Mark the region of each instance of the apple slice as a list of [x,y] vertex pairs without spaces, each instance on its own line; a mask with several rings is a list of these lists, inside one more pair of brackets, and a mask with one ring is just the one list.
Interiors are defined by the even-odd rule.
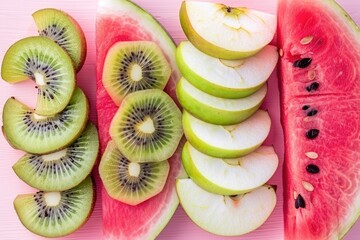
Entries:
[[215,234],[225,236],[238,236],[253,231],[262,225],[268,218],[274,210],[276,203],[276,195],[275,190],[272,186],[266,185],[260,187],[246,194],[230,196],[219,195],[205,191],[190,179],[177,179],[176,184],[177,193],[181,204],[186,213],[194,223],[206,231]]
[[275,46],[268,45],[261,50],[260,52],[253,56],[242,60],[223,60],[209,56],[196,48],[188,41],[184,41],[177,47],[176,56],[178,66],[183,76],[195,86],[205,92],[212,95],[225,98],[241,98],[252,94],[264,85],[276,66],[278,59],[278,52]]
[[176,91],[177,97],[181,105],[189,112],[196,117],[206,122],[222,125],[236,124],[245,120],[255,113],[261,105],[267,93],[267,86],[265,85],[259,90],[253,94],[247,97],[238,99],[228,99],[216,97],[208,94],[200,90],[194,86],[185,78],[181,78],[177,85]]
[[231,60],[247,57],[253,55],[273,40],[276,29],[277,20],[275,15],[270,14],[243,7],[230,7],[222,4],[205,2],[189,1],[183,1],[180,10],[180,21],[184,32],[189,40],[200,50],[209,55],[219,58]]
[[215,158],[204,154],[195,149],[188,141],[184,146],[182,152],[182,162],[185,169],[190,178],[198,185],[207,191],[217,194],[226,195],[234,195],[248,192],[264,184],[272,177],[276,170],[278,165],[278,157],[274,150],[274,148],[270,146],[260,146],[259,148],[243,157],[234,159],[227,159]]
[[259,109],[256,113],[246,120],[238,124],[225,126],[208,123],[196,118],[185,110],[183,112],[183,126],[185,135],[188,141],[198,150],[207,155],[220,158],[235,158],[243,156],[257,149],[264,141],[270,132],[271,120],[268,112]]

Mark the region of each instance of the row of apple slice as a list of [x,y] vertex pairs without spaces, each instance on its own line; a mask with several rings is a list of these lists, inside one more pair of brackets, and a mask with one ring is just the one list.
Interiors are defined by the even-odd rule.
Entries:
[[257,228],[264,223],[274,209],[276,202],[275,188],[266,184],[278,167],[278,158],[273,147],[261,146],[270,132],[271,120],[267,112],[259,109],[267,93],[266,82],[279,59],[276,47],[267,45],[273,37],[276,24],[276,16],[244,8],[233,8],[220,4],[188,1],[184,1],[180,10],[180,20],[184,31],[189,40],[181,43],[176,54],[178,66],[183,76],[177,86],[177,96],[183,108],[183,126],[185,135],[188,141],[184,146],[182,153],[183,165],[190,178],[177,180],[176,187],[180,201],[185,211],[194,222],[205,230],[215,234],[228,236],[245,234]]

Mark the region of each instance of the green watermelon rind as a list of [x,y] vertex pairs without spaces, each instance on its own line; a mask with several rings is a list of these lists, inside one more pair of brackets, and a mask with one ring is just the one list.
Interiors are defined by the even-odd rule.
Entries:
[[[122,12],[126,12],[126,14],[130,14],[134,19],[143,19],[138,23],[146,29],[151,29],[152,35],[156,35],[160,43],[158,43],[164,51],[168,56],[167,60],[168,60],[172,68],[172,72],[173,78],[176,82],[180,77],[180,73],[176,63],[175,55],[176,49],[176,45],[174,41],[170,36],[170,35],[154,17],[142,8],[136,4],[130,1],[126,0],[103,0],[98,2],[98,15],[100,16],[103,14],[107,15],[109,14],[113,14],[117,15]],[[174,190],[167,202],[169,204],[167,205],[168,209],[164,210],[162,207],[162,211],[168,213],[162,215],[160,219],[156,219],[156,224],[151,227],[155,230],[149,231],[149,236],[140,236],[146,239],[155,239],[162,231],[168,223],[174,214],[179,205],[179,199],[175,190],[175,184],[174,186]],[[184,169],[181,167],[176,178],[186,178],[187,176]],[[174,82],[174,88],[176,85]]]

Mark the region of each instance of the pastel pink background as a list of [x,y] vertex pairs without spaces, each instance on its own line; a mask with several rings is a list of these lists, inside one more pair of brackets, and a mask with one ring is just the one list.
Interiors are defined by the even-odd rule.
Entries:
[[[1,0],[0,9],[0,57],[1,61],[6,50],[13,42],[29,35],[36,35],[36,30],[31,15],[35,11],[41,8],[52,7],[61,9],[72,15],[81,25],[86,35],[88,46],[87,58],[84,66],[77,76],[78,84],[84,89],[91,103],[91,120],[96,122],[95,99],[95,46],[94,42],[95,28],[95,17],[97,4],[97,0],[13,0],[7,1]],[[17,178],[11,167],[23,153],[12,149],[0,133],[0,239],[4,240],[27,239],[44,239],[33,234],[25,229],[19,221],[13,208],[13,201],[17,194],[36,191]],[[134,0],[138,4],[151,13],[165,26],[177,43],[184,38],[178,19],[178,12],[181,0]],[[171,239],[178,240],[189,239],[193,240],[200,239],[225,239],[206,232],[197,227],[185,214],[180,206],[172,219],[157,239]],[[264,239],[279,240],[283,239],[282,200],[282,194],[281,165],[270,183],[278,185],[278,201],[275,211],[266,223],[256,231],[241,237],[226,239]],[[274,73],[269,82],[269,92],[263,108],[268,109],[271,115],[273,123],[271,132],[266,144],[273,144],[280,157],[282,164],[283,158],[282,131],[279,119],[279,102],[277,80]],[[2,115],[2,109],[5,102],[9,97],[13,96],[29,105],[34,107],[36,92],[33,82],[26,82],[15,85],[8,84],[0,80],[0,115]],[[89,240],[102,239],[101,218],[101,199],[98,198],[93,214],[85,226],[76,232],[62,239],[85,239]],[[217,0],[233,6],[238,6],[242,5],[252,7],[272,13],[276,13],[276,0]],[[358,24],[360,24],[360,1],[350,0],[339,0],[338,2],[343,6]],[[360,221],[358,221],[344,239],[351,240],[360,239]]]

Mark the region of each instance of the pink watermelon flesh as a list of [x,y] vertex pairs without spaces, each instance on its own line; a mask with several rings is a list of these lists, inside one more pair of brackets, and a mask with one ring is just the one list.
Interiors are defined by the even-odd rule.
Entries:
[[[134,4],[124,0],[100,0],[99,3],[96,25],[97,72],[97,105],[99,134],[101,146],[101,152],[103,153],[110,138],[109,133],[109,125],[114,115],[118,108],[113,102],[102,85],[101,79],[104,61],[108,50],[115,42],[122,41],[126,41],[147,40],[156,42],[162,49],[172,67],[173,71],[168,84],[165,90],[170,96],[175,97],[175,85],[180,75],[177,68],[175,60],[175,51],[176,47],[172,40],[156,20],[143,10]],[[175,211],[179,203],[175,189],[175,179],[183,174],[179,153],[181,145],[169,161],[170,163],[170,171],[168,179],[161,193],[150,199],[136,206],[131,206],[112,199],[103,187],[102,192],[103,226],[104,239],[148,239],[155,238],[165,226]]]
[[[283,52],[280,63],[279,70],[281,97],[281,117],[284,130],[285,146],[284,179],[284,206],[285,238],[293,240],[299,239],[338,239],[343,237],[359,216],[360,212],[360,67],[360,31],[344,11],[333,0],[280,0],[278,11],[278,43]],[[295,61],[311,57],[311,63],[302,65],[304,68],[294,67]],[[305,135],[312,129],[319,130],[318,134],[313,134],[312,140]],[[311,173],[305,169],[315,170],[308,164],[317,165],[319,173]],[[316,152],[318,156],[315,160],[307,156],[308,152]],[[310,91],[306,89],[314,82],[318,83],[318,87]],[[311,42],[305,41],[304,36],[307,40],[312,37]],[[313,80],[310,76],[315,73]]]

